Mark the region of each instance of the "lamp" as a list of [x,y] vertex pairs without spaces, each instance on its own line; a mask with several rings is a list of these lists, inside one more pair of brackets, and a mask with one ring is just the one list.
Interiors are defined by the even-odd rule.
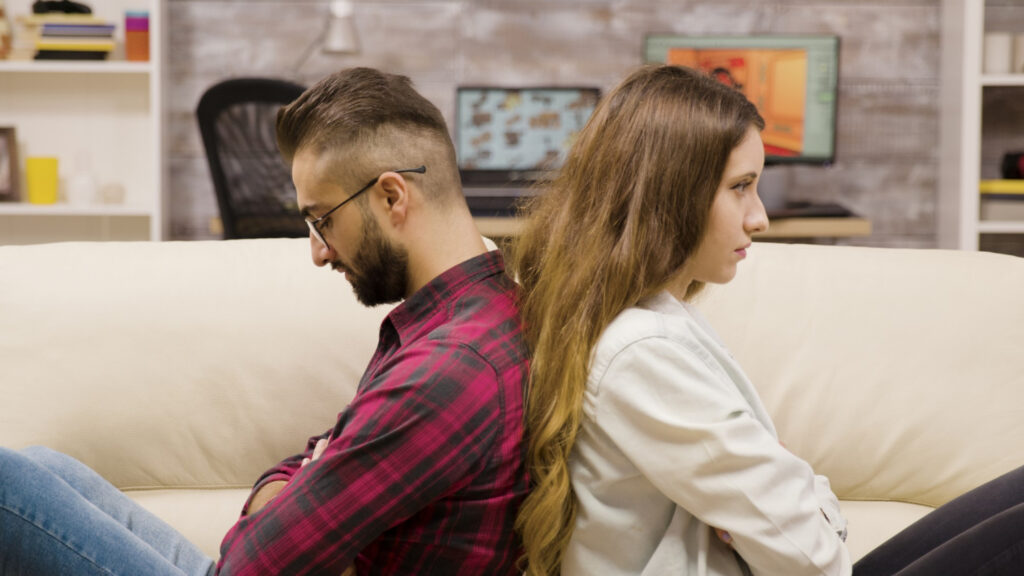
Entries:
[[330,0],[330,16],[327,26],[326,34],[322,48],[323,52],[334,53],[359,53],[359,43],[353,15],[353,2],[346,0]]

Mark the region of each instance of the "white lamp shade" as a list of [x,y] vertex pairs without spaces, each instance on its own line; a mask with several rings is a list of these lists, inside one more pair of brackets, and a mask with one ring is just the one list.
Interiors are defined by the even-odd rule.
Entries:
[[354,53],[359,51],[359,44],[353,16],[353,7],[352,2],[345,0],[333,0],[330,4],[330,17],[323,47],[323,52],[338,53]]

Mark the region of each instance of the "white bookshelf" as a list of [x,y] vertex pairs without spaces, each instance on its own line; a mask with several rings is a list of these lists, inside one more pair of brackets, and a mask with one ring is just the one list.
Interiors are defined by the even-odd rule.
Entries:
[[[96,16],[115,23],[117,48],[108,61],[58,61],[0,60],[0,126],[14,126],[17,133],[21,203],[0,202],[0,245],[83,240],[161,240],[165,234],[165,207],[166,171],[164,165],[164,27],[166,6],[163,0],[93,0],[88,2]],[[85,163],[99,187],[114,186],[123,190],[123,202],[112,204],[101,203],[36,205],[28,204],[24,176],[24,160],[30,156],[57,156],[62,192],[68,179]],[[130,62],[123,59],[124,11],[149,11],[150,57],[149,62]],[[12,23],[18,15],[31,13],[31,0],[6,0],[7,12]]]
[[983,103],[982,92],[986,87],[1018,87],[1024,99],[1024,74],[983,74],[982,65],[985,24],[985,0],[942,0],[942,113],[940,127],[940,147],[939,246],[945,248],[978,250],[980,234],[1024,234],[1024,222],[981,220],[980,215],[980,199],[978,185],[981,178],[981,156]]
[[150,211],[144,207],[136,207],[121,205],[72,205],[61,203],[50,205],[38,205],[25,202],[18,203],[6,203],[0,204],[0,216],[33,216],[74,217],[146,217],[150,216]]
[[0,60],[0,72],[5,73],[64,74],[131,74],[150,75],[155,69],[153,62],[103,61],[94,62],[84,61],[70,61],[66,62],[56,61],[22,61]]

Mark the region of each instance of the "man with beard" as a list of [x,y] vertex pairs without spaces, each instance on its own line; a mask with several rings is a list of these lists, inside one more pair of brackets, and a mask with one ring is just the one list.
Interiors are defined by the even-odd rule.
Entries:
[[[0,465],[33,471],[25,486],[46,486],[29,513],[49,516],[64,531],[118,521],[112,510],[130,509],[134,525],[104,534],[78,533],[67,539],[35,534],[21,552],[55,560],[42,572],[56,574],[340,574],[353,567],[357,574],[515,574],[522,547],[514,531],[515,514],[529,487],[524,464],[523,402],[529,360],[522,336],[514,288],[499,253],[487,251],[462,196],[454,149],[441,112],[414,90],[408,78],[359,67],[341,71],[318,83],[277,114],[277,142],[292,171],[300,208],[308,223],[313,263],[342,272],[366,306],[403,301],[382,321],[378,345],[352,399],[331,430],[310,439],[304,451],[267,470],[256,482],[239,520],[224,538],[218,565],[77,461],[48,450],[0,451]],[[0,557],[18,553],[5,541]]]
[[330,432],[310,439],[305,451],[266,472],[256,485],[245,514],[223,541],[220,568],[227,573],[298,573],[315,564],[335,573],[354,560],[359,573],[418,574],[513,574],[520,550],[512,523],[528,484],[523,465],[523,397],[528,368],[512,283],[505,274],[501,254],[486,250],[463,197],[453,145],[440,112],[413,89],[408,79],[364,68],[342,71],[323,80],[278,113],[277,138],[283,157],[291,165],[299,206],[309,225],[313,263],[343,272],[361,303],[370,306],[404,300],[383,322],[378,347],[354,397]]

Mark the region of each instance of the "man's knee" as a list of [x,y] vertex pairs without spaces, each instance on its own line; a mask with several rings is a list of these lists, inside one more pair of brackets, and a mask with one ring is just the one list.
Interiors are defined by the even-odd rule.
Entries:
[[0,447],[0,485],[9,490],[16,486],[20,481],[24,479],[26,470],[33,467],[31,459],[21,451],[11,449],[4,447]]
[[20,451],[23,456],[34,462],[48,468],[47,463],[58,463],[69,457],[46,446],[37,445],[26,447]]
[[0,482],[5,484],[29,477],[34,473],[58,470],[67,466],[69,462],[73,462],[72,458],[45,446],[32,446],[18,450],[0,447]]

